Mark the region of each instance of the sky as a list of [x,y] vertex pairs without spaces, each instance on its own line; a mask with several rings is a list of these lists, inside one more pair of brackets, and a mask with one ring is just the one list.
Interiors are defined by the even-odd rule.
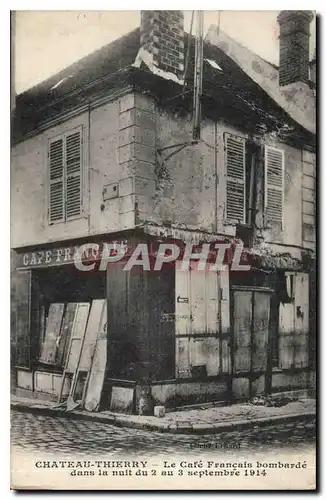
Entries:
[[[16,12],[14,54],[14,83],[15,89],[18,94],[44,80],[77,60],[139,26],[140,22],[140,11],[24,11],[20,10]],[[279,32],[276,18],[279,11],[236,11],[221,11],[220,20],[220,26],[223,31],[265,59],[278,65],[278,38]],[[219,18],[218,11],[204,11],[204,35],[211,24],[218,24]],[[310,47],[312,56],[315,45],[315,20],[311,24],[311,40]],[[185,11],[185,30],[189,31],[191,15],[191,11]]]

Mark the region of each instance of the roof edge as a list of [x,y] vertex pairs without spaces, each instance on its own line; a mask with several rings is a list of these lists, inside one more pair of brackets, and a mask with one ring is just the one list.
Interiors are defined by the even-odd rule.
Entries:
[[204,40],[221,49],[228,56],[257,84],[296,122],[309,132],[316,135],[315,100],[313,92],[308,85],[301,83],[284,87],[280,89],[278,83],[278,70],[259,56],[226,34],[215,25],[211,25]]

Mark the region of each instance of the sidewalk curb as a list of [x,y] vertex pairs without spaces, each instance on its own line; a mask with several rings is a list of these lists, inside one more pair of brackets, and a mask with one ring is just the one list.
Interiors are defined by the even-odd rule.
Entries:
[[49,416],[55,416],[57,417],[79,419],[123,427],[133,428],[163,433],[184,434],[217,434],[221,432],[233,432],[256,427],[262,427],[270,425],[290,423],[305,420],[314,420],[316,415],[314,411],[307,411],[300,413],[296,413],[266,417],[261,417],[254,420],[238,420],[233,422],[209,423],[205,424],[201,423],[194,423],[194,424],[175,422],[169,424],[162,419],[161,424],[156,424],[148,422],[138,422],[133,420],[129,420],[128,416],[116,415],[103,415],[95,413],[89,413],[81,411],[69,412],[46,407],[30,406],[19,403],[11,403],[11,408],[17,411]]

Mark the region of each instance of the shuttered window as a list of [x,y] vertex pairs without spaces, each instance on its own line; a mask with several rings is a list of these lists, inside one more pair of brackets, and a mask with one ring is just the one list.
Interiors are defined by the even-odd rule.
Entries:
[[82,173],[81,169],[82,159],[82,137],[81,130],[77,130],[52,139],[49,144],[49,151],[48,155],[49,161],[49,222],[52,223],[64,221],[71,218],[77,217],[81,214],[82,204]]
[[279,149],[268,146],[265,146],[265,212],[268,223],[280,223],[283,227],[284,183],[284,151]]
[[63,220],[64,214],[64,180],[63,145],[63,139],[61,138],[50,143],[49,148],[49,174],[50,178],[49,199],[49,217],[51,222]]
[[244,223],[246,210],[245,203],[245,164],[246,160],[245,139],[233,135],[225,134],[225,141],[226,167],[226,218],[229,220]]

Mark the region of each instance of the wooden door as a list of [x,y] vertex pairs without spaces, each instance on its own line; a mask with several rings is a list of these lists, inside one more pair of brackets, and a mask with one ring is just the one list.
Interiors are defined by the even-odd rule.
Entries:
[[292,301],[288,303],[280,304],[279,315],[279,367],[283,369],[306,367],[308,366],[309,347],[308,343],[309,329],[309,275],[305,273],[287,273],[287,276],[292,276],[293,288],[291,295]]
[[252,291],[234,291],[233,298],[233,373],[240,373],[242,372],[246,373],[250,372],[251,364],[251,340],[252,318]]
[[233,375],[242,380],[243,396],[251,397],[257,394],[265,393],[266,387],[266,376],[269,356],[268,341],[271,291],[267,290],[245,288],[247,289],[235,289],[232,294],[232,328],[233,332],[232,353]]
[[253,292],[253,319],[252,342],[252,350],[251,367],[253,372],[266,372],[267,366],[268,336],[270,309],[270,301],[271,295],[269,293]]
[[175,277],[175,324],[176,346],[176,378],[192,378],[192,372],[198,367],[205,367],[207,376],[215,376],[222,372],[228,373],[230,369],[229,333],[229,290],[228,275],[225,271],[223,276],[219,273],[208,270],[202,271],[197,269],[197,263],[191,263],[190,269],[184,271],[180,269],[180,263],[177,263]]

